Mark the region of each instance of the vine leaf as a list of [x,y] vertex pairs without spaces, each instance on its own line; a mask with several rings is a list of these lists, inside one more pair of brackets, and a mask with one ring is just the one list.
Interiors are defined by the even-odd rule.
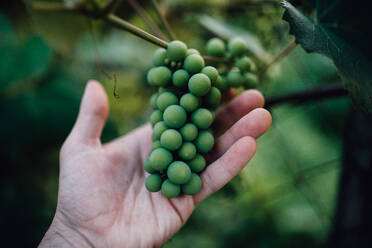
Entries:
[[[293,5],[286,1],[282,2],[285,11],[283,16],[283,20],[288,21],[290,28],[290,34],[294,35],[297,43],[301,44],[304,49],[308,52],[316,52],[329,57],[333,60],[339,72],[343,79],[343,85],[349,92],[355,105],[372,114],[372,64],[369,58],[371,53],[370,47],[364,45],[367,43],[372,44],[372,38],[365,34],[363,41],[358,43],[356,38],[362,32],[363,16],[351,19],[348,27],[345,19],[349,19],[350,13],[338,11],[347,5],[341,5],[348,1],[331,0],[327,0],[328,6],[325,10],[326,5],[322,4],[317,5],[317,15],[319,23],[316,23],[299,11]],[[363,11],[358,14],[362,16],[365,12]],[[358,9],[362,8],[359,5]],[[354,8],[349,10],[354,11]]]

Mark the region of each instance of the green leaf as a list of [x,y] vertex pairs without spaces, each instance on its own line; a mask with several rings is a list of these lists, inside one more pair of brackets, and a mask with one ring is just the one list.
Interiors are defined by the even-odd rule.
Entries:
[[[371,44],[371,38],[367,35],[360,41],[355,37],[364,32],[369,32],[369,29],[361,30],[366,24],[361,23],[365,17],[360,17],[352,18],[353,15],[343,9],[346,5],[345,1],[339,1],[333,0],[321,1],[317,0],[317,14],[319,23],[316,23],[303,14],[287,1],[283,1],[283,6],[285,10],[283,17],[290,25],[290,34],[295,35],[297,43],[301,44],[304,49],[308,52],[316,52],[332,58],[343,80],[344,87],[349,91],[353,99],[354,104],[368,112],[372,113],[372,76],[371,78],[372,65],[369,58],[371,53],[371,48],[366,44]],[[360,15],[367,12],[361,11]],[[351,11],[355,11],[354,6]],[[362,8],[359,5],[358,9]]]

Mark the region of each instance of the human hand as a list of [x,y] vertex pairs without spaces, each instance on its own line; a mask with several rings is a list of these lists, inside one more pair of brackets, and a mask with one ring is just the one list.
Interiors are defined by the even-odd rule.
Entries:
[[55,216],[49,229],[39,247],[148,247],[161,246],[183,226],[197,205],[207,197],[222,187],[242,170],[255,153],[257,144],[255,139],[267,131],[271,124],[271,114],[263,109],[264,99],[258,91],[252,90],[246,91],[234,99],[218,112],[213,128],[218,137],[214,149],[206,156],[209,165],[201,175],[203,186],[200,192],[194,196],[182,195],[176,198],[168,199],[159,192],[155,193],[148,192],[145,187],[146,173],[143,168],[143,164],[151,149],[151,126],[147,124],[120,138],[106,144],[100,143],[100,136],[108,115],[108,100],[103,88],[97,81],[88,82],[82,101],[78,118],[60,153],[60,168],[58,202]]

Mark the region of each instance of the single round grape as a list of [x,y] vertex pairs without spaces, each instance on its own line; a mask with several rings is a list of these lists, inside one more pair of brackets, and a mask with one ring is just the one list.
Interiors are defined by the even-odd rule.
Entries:
[[200,177],[197,174],[193,173],[192,172],[190,180],[186,183],[181,186],[182,188],[182,192],[188,195],[192,195],[196,194],[201,190],[202,186],[202,181]]
[[213,121],[214,116],[213,116],[212,112],[207,109],[203,108],[200,108],[198,109],[192,113],[191,118],[192,121],[198,128],[203,129],[209,128]]
[[244,54],[247,50],[247,45],[245,41],[242,38],[236,37],[232,39],[228,42],[228,49],[231,54],[233,57],[238,56],[240,56]]
[[188,72],[186,70],[180,69],[173,73],[172,78],[173,85],[178,86],[176,87],[181,87],[187,85],[189,78],[190,77]]
[[153,111],[153,112],[150,117],[150,121],[152,125],[153,126],[160,121],[162,121],[163,117],[163,115],[162,111],[158,110],[157,110]]
[[177,96],[170,92],[164,92],[159,95],[157,99],[157,106],[159,109],[159,110],[163,111],[169,106],[173,105],[177,105],[178,104],[178,100]]
[[172,183],[169,179],[166,179],[163,183],[161,187],[162,194],[166,197],[169,198],[173,198],[178,197],[181,191],[181,186],[177,184]]
[[211,81],[211,82],[215,82],[216,81],[218,76],[218,72],[216,68],[212,66],[207,66],[203,68],[201,72],[202,73],[208,76]]
[[206,51],[207,55],[212,56],[220,57],[224,55],[226,48],[224,41],[218,38],[213,38],[209,40],[206,45]]
[[165,65],[166,51],[166,49],[162,48],[158,48],[154,53],[152,57],[152,62],[154,66],[160,66]]
[[151,152],[149,159],[152,167],[152,168],[158,171],[162,171],[166,169],[168,166],[173,160],[173,156],[171,152],[163,148],[158,148]]
[[224,77],[218,76],[216,81],[215,82],[215,86],[222,92],[226,92],[229,88],[229,86],[226,78]]
[[182,136],[185,141],[192,141],[197,138],[198,134],[198,129],[195,125],[191,123],[186,123],[180,130],[180,132]]
[[167,173],[168,179],[172,182],[176,184],[182,184],[186,183],[190,179],[191,173],[191,171],[189,167],[185,162],[180,161],[176,161],[172,163],[168,166]]
[[243,57],[237,60],[235,64],[236,67],[242,72],[246,72],[251,70],[252,61],[246,56],[243,56]]
[[188,49],[186,53],[186,57],[192,54],[195,54],[200,55],[200,52],[198,50],[191,48],[192,49]]
[[204,74],[200,73],[193,75],[190,79],[188,85],[190,92],[197,96],[202,96],[206,95],[209,91],[211,87],[211,82],[209,78],[209,77]]
[[227,81],[230,87],[239,87],[243,85],[244,79],[240,71],[234,70],[230,71],[229,71],[227,75]]
[[162,180],[160,176],[161,175],[154,174],[147,177],[145,184],[146,187],[148,191],[152,192],[156,192],[160,190],[162,185]]
[[165,123],[164,121],[159,121],[161,122],[156,123],[154,127],[153,128],[153,133],[155,136],[155,140],[157,140],[161,137],[162,133],[168,129],[168,128]]
[[177,149],[181,147],[182,143],[182,137],[180,133],[177,130],[173,129],[168,129],[163,132],[160,137],[160,142],[163,147],[171,151],[177,150]]
[[159,95],[158,93],[154,93],[151,97],[150,100],[150,104],[153,109],[157,109],[157,105],[156,102]]
[[156,173],[157,172],[153,167],[152,169],[151,163],[149,159],[150,158],[147,158],[144,163],[144,170],[149,173],[152,174]]
[[161,147],[160,140],[157,140],[152,143],[151,151],[155,150],[156,149]]
[[188,161],[188,164],[190,168],[194,171],[198,173],[202,172],[206,166],[206,161],[204,157],[200,154],[196,154],[196,156],[190,161]]
[[178,128],[182,126],[186,122],[187,116],[186,112],[181,106],[177,105],[172,105],[168,107],[167,107],[164,112],[163,114],[163,118],[167,126],[173,128]]
[[196,148],[194,144],[190,142],[184,142],[178,152],[178,155],[181,159],[186,160],[190,160],[194,158],[196,154]]
[[259,82],[258,83],[258,78],[255,74],[247,72],[247,73],[244,74],[244,84],[245,88],[255,88],[257,87]]
[[150,79],[152,83],[152,85],[159,86],[165,86],[170,82],[171,78],[171,72],[167,67],[163,66],[158,66],[160,67],[156,67],[151,70],[150,71]]
[[172,41],[168,44],[167,51],[167,57],[172,61],[180,61],[184,59],[186,57],[187,47],[184,42],[179,41],[175,40],[177,41]]
[[200,55],[196,54],[192,54],[192,55],[187,56],[184,62],[184,67],[189,73],[193,74],[198,73],[202,70],[205,65],[205,63],[203,59]]
[[155,68],[151,68],[147,73],[146,77],[147,79],[148,84],[150,85],[154,85],[154,84],[152,80],[153,76],[153,73]]
[[180,100],[180,104],[186,111],[191,112],[195,110],[199,105],[199,101],[198,97],[190,93],[187,93],[183,95]]
[[214,144],[214,138],[211,132],[207,131],[201,131],[198,136],[196,140],[195,139],[195,144],[199,152],[205,153],[210,151],[213,148]]
[[204,97],[204,103],[208,109],[215,110],[219,105],[221,98],[221,93],[219,89],[215,87],[212,87],[208,94]]

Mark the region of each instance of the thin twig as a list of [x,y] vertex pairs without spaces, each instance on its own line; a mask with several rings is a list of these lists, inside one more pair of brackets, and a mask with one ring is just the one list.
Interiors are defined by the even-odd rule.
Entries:
[[205,61],[215,62],[220,63],[230,63],[231,61],[229,59],[225,58],[214,57],[208,56],[202,56]]
[[165,17],[165,16],[161,11],[159,6],[156,0],[152,0],[153,5],[156,12],[159,18],[163,24],[168,34],[172,40],[176,40],[177,39],[168,22]]
[[156,36],[162,39],[166,40],[166,38],[157,26],[151,19],[146,12],[139,3],[135,0],[128,0],[129,3],[138,14],[143,20],[146,24],[153,32]]

